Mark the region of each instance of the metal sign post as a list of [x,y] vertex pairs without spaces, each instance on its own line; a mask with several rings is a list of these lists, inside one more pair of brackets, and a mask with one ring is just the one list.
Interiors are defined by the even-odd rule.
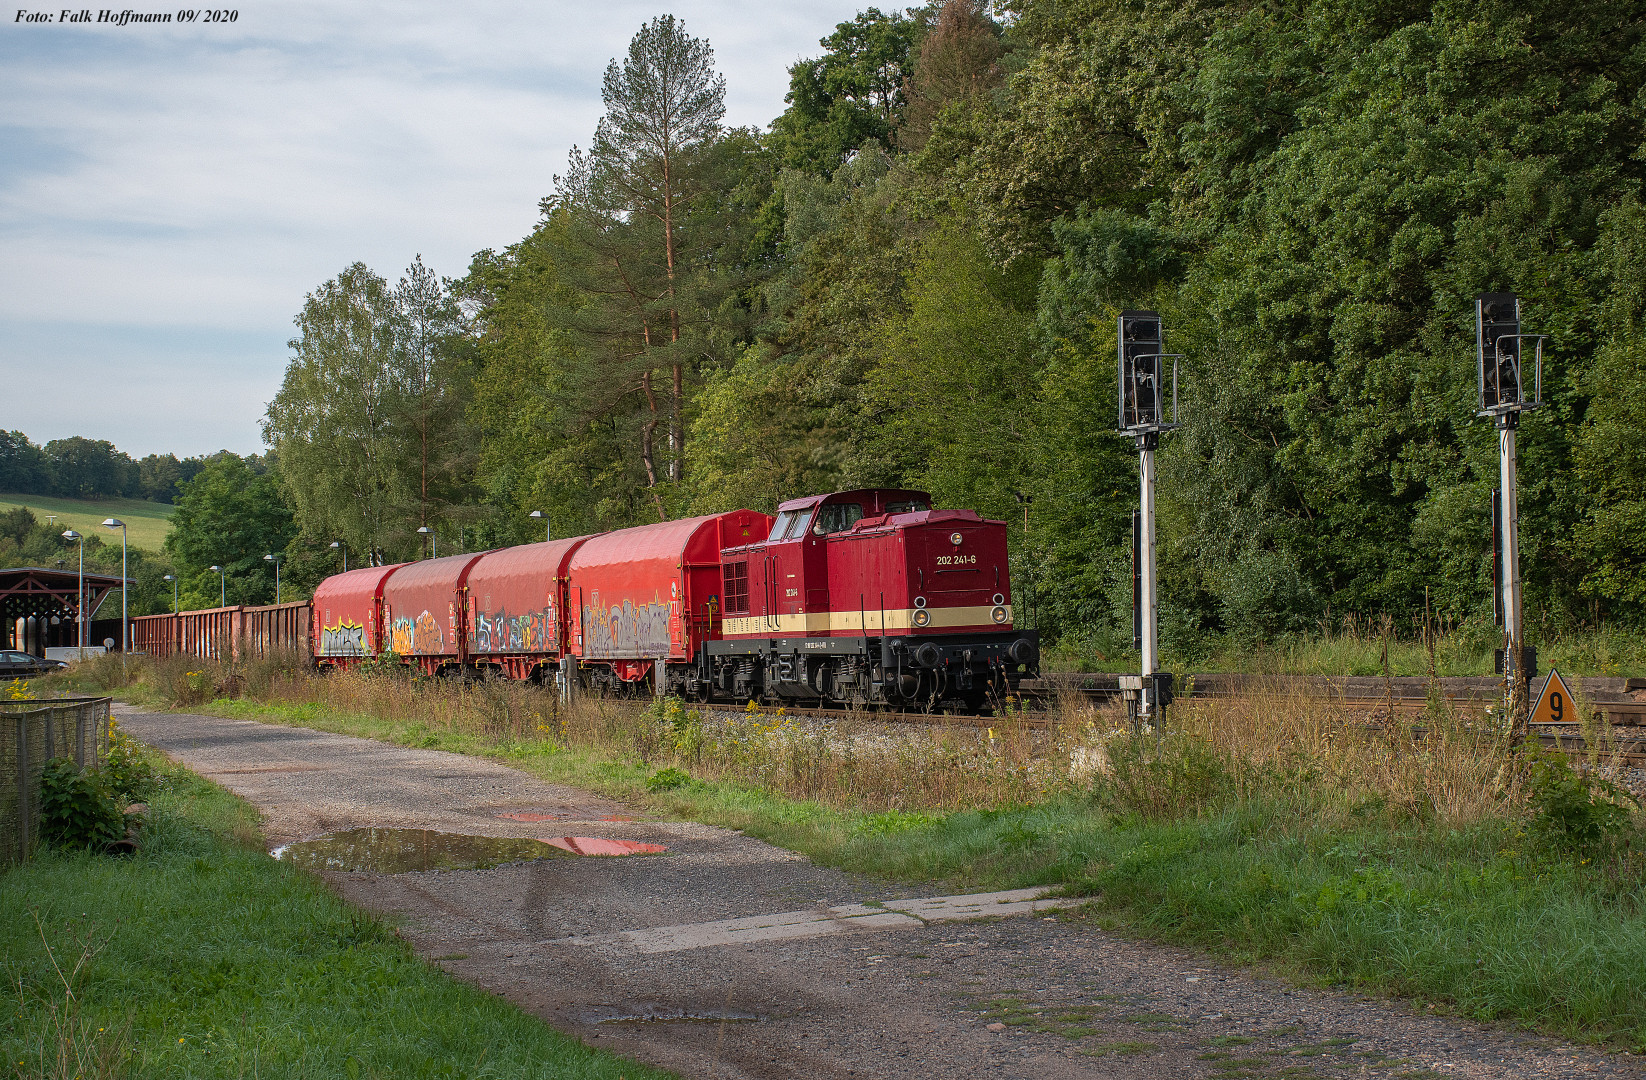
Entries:
[[[1494,503],[1495,556],[1498,568],[1494,606],[1500,611],[1504,635],[1500,670],[1505,678],[1505,705],[1512,720],[1518,727],[1526,717],[1529,681],[1535,674],[1534,652],[1525,646],[1520,572],[1518,562],[1518,501],[1516,485],[1516,434],[1521,413],[1541,406],[1542,335],[1521,334],[1519,300],[1513,293],[1486,293],[1477,298],[1477,364],[1479,380],[1479,415],[1493,418],[1498,430],[1501,487]],[[1530,399],[1523,378],[1523,342],[1535,342],[1534,386]]]
[[[1165,354],[1160,318],[1155,311],[1127,310],[1118,318],[1119,395],[1119,430],[1133,437],[1139,454],[1140,510],[1134,521],[1134,645],[1140,653],[1140,675],[1134,688],[1126,678],[1122,683],[1136,725],[1152,722],[1171,699],[1172,676],[1159,670],[1155,516],[1156,469],[1155,456],[1161,433],[1177,427],[1177,354]],[[1172,358],[1171,414],[1168,421],[1164,401],[1164,361]]]

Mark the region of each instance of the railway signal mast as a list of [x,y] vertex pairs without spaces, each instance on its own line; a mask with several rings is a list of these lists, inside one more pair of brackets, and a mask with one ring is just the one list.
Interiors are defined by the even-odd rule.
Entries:
[[[1126,310],[1118,317],[1118,402],[1120,431],[1134,438],[1140,461],[1140,509],[1134,520],[1133,604],[1134,608],[1134,645],[1140,652],[1140,675],[1134,680],[1123,676],[1122,687],[1137,724],[1151,722],[1172,699],[1172,675],[1159,670],[1155,516],[1155,454],[1161,433],[1177,427],[1177,362],[1181,356],[1165,352],[1160,315],[1149,310]],[[1165,360],[1172,360],[1170,419],[1165,410]]]
[[[1525,715],[1528,699],[1528,680],[1535,674],[1533,652],[1524,645],[1521,580],[1518,563],[1518,503],[1516,489],[1516,434],[1521,413],[1541,406],[1542,343],[1545,335],[1521,334],[1520,303],[1513,293],[1485,293],[1477,298],[1477,362],[1479,381],[1479,415],[1492,418],[1498,430],[1500,461],[1500,488],[1493,529],[1498,543],[1494,552],[1496,605],[1500,609],[1504,636],[1502,669],[1508,714],[1517,725]],[[1530,399],[1524,377],[1524,342],[1535,344],[1534,377]]]

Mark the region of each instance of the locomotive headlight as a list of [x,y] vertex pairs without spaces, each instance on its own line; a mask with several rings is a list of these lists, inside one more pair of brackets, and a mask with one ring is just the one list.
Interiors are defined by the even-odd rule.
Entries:
[[912,618],[913,624],[917,627],[926,627],[931,622],[931,616],[929,611],[923,608],[915,610]]
[[999,624],[1003,624],[1007,621],[1008,613],[1004,606],[995,606],[991,612],[991,618],[994,623]]
[[955,546],[960,546],[963,540],[962,534],[958,532],[955,532],[950,535],[950,543]]

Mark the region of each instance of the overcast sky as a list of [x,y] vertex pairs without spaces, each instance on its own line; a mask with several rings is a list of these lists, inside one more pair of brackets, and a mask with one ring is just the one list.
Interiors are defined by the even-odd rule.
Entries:
[[[22,430],[37,442],[74,435],[108,439],[131,455],[261,451],[259,419],[282,379],[295,316],[306,293],[358,259],[393,281],[418,252],[442,276],[461,276],[474,252],[523,238],[573,142],[585,146],[600,114],[599,76],[645,20],[670,11],[712,44],[728,85],[728,124],[765,126],[783,110],[789,64],[820,52],[818,40],[865,5],[851,0],[692,0],[681,2],[360,3],[252,3],[229,24],[115,25],[59,23],[62,7],[8,9],[0,36],[0,429]],[[19,11],[47,13],[50,23],[19,21]]]

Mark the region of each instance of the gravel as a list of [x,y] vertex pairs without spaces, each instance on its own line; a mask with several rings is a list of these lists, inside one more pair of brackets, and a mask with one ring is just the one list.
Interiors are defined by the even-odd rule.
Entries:
[[[472,871],[322,874],[344,898],[390,917],[420,954],[592,1044],[697,1077],[1086,1078],[1434,1076],[1487,1077],[1641,1077],[1639,1059],[1349,994],[1298,988],[1185,951],[1125,939],[1072,912],[648,953],[620,944],[619,932],[925,895],[939,890],[900,887],[831,870],[730,830],[650,819],[632,808],[477,759],[256,722],[119,710],[131,733],[260,807],[271,846],[349,828],[391,826],[503,836],[594,835],[664,844],[664,856],[543,860]],[[525,822],[496,816],[513,812],[554,814],[552,822]]]

